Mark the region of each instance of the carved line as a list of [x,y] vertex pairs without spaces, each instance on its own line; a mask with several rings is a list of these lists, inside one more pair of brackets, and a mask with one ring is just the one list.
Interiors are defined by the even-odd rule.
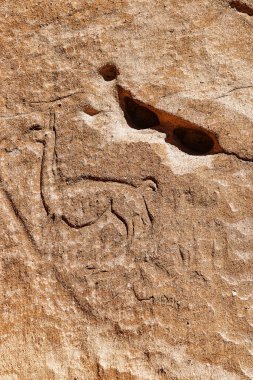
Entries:
[[5,196],[9,203],[15,215],[21,224],[24,231],[27,236],[29,241],[32,245],[35,250],[36,251],[40,253],[41,253],[40,249],[38,248],[37,244],[29,230],[25,221],[25,219],[17,208],[9,192],[4,188],[2,182],[0,187],[5,195]]
[[79,229],[85,227],[91,226],[91,225],[96,223],[96,221],[102,217],[108,210],[108,209],[104,211],[95,221],[93,220],[90,221],[82,224],[72,223],[63,215],[62,214],[61,218],[69,227],[76,229]]
[[[45,210],[48,216],[49,214],[50,216],[49,208],[45,200],[45,198],[42,190],[43,186],[43,184],[42,169],[44,162],[45,158],[44,151],[43,154],[41,164],[40,182],[40,193],[42,202]],[[45,142],[43,142],[43,146],[45,146]]]
[[118,179],[111,177],[100,177],[92,175],[81,175],[74,178],[72,177],[63,177],[63,176],[60,172],[60,176],[62,180],[68,184],[73,184],[77,183],[82,180],[92,180],[95,182],[115,183],[124,184],[131,186],[135,188],[138,188],[138,186],[132,183],[127,182],[127,180],[122,179]]
[[[107,177],[91,175],[80,175],[76,177],[67,177],[63,176],[61,172],[59,172],[59,175],[62,181],[66,182],[68,184],[72,184],[77,183],[82,180],[92,180],[95,182],[105,182],[105,183],[109,182],[114,183],[125,184],[135,188],[137,189],[141,186],[132,183],[126,180],[112,177]],[[140,181],[146,181],[150,180],[154,182],[158,189],[158,183],[156,179],[153,177],[150,176],[142,178],[141,177]]]
[[90,317],[97,321],[98,320],[98,316],[95,314],[93,309],[90,305],[86,300],[81,303],[75,294],[75,293],[72,287],[67,284],[64,280],[62,276],[55,266],[53,268],[53,272],[56,278],[56,279],[65,291],[67,291],[67,292],[74,301],[74,302],[79,309],[84,313]]
[[86,92],[81,90],[79,91],[78,91],[71,93],[67,95],[60,96],[52,99],[46,100],[41,100],[27,101],[27,103],[32,104],[50,103],[52,103],[56,102],[60,100],[62,100],[75,95],[78,94],[82,94]]
[[113,208],[113,201],[111,198],[111,211],[125,226],[127,234],[128,237],[132,235],[133,231],[133,229],[132,227],[132,231],[130,231],[130,227],[128,221],[121,215],[115,210]]
[[149,217],[151,224],[153,227],[154,218],[152,214],[150,213],[146,200],[144,195],[143,197],[144,203]]

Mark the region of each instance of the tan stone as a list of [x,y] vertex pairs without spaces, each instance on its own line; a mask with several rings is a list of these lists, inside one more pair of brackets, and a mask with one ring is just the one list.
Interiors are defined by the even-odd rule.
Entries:
[[253,1],[197,0],[134,0],[96,0],[22,1],[2,0],[1,5],[0,187],[0,380],[175,380],[221,379],[228,380],[253,379],[253,213],[252,209],[253,155],[253,55]]

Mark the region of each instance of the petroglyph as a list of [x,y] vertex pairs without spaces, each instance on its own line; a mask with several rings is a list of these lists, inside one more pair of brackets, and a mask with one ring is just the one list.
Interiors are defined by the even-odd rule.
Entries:
[[253,161],[253,97],[252,69],[253,65],[252,0],[133,1],[68,1],[1,1],[0,183],[0,379],[73,380],[214,380],[248,380],[252,378],[253,332],[252,304],[253,264],[252,243]]
[[40,137],[36,140],[43,144],[43,155],[41,167],[41,195],[45,209],[49,217],[53,220],[62,220],[70,227],[77,229],[94,224],[103,215],[110,210],[125,226],[128,237],[130,241],[136,233],[137,218],[141,221],[142,227],[150,229],[152,227],[154,215],[152,213],[145,196],[148,191],[157,191],[157,185],[154,180],[148,179],[143,180],[140,186],[136,186],[118,181],[105,178],[90,178],[84,174],[76,178],[71,178],[65,179],[60,176],[57,167],[56,138],[55,113],[51,111],[49,126],[46,131],[36,125],[30,128],[31,132],[39,132]]

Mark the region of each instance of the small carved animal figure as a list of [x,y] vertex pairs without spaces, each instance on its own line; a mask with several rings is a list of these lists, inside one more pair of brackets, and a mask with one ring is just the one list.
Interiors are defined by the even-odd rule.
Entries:
[[[157,187],[156,183],[150,179],[144,180],[140,186],[136,187],[132,185],[115,180],[89,177],[84,175],[74,179],[65,179],[60,176],[57,169],[55,148],[56,142],[55,114],[51,112],[49,128],[43,132],[43,137],[36,140],[44,145],[43,155],[41,167],[41,191],[43,204],[48,215],[53,220],[62,220],[70,227],[77,229],[93,224],[106,212],[110,210],[126,227],[128,237],[131,241],[135,233],[135,221],[138,217],[143,227],[152,227],[153,217],[145,198],[148,191],[156,191]],[[30,130],[39,130],[39,128],[30,127]],[[136,225],[140,226],[140,222]]]

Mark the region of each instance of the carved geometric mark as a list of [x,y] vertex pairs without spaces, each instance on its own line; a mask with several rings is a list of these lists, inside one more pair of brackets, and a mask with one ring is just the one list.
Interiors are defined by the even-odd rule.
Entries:
[[[34,252],[38,252],[41,253],[41,252],[27,225],[26,221],[22,214],[18,209],[10,193],[4,188],[3,184],[1,184],[0,191],[0,202],[4,208],[4,204],[7,204],[7,210],[8,208],[10,212],[12,212],[15,217],[17,221],[19,226],[23,232],[26,236],[27,240],[27,242],[29,242],[30,247],[33,248]],[[1,183],[1,178],[0,181]]]

